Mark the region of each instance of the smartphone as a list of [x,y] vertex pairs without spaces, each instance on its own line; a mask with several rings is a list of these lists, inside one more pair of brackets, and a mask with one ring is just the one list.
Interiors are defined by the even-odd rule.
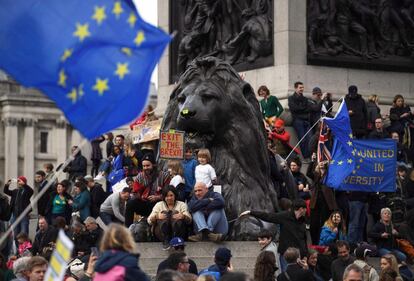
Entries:
[[91,247],[91,255],[98,257],[100,256],[100,255],[99,251],[97,247]]

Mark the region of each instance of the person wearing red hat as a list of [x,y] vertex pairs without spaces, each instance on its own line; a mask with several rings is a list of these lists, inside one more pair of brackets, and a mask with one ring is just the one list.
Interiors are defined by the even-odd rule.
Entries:
[[[27,179],[23,176],[19,176],[17,179],[17,189],[10,190],[10,185],[12,181],[10,178],[4,186],[4,193],[10,196],[11,200],[10,204],[12,209],[12,216],[10,222],[13,223],[20,215],[24,211],[27,206],[30,206],[30,199],[33,194],[33,189],[27,185]],[[29,217],[27,214],[20,223],[16,227],[14,230],[14,235],[16,236],[20,233],[24,233],[29,234]]]
[[[289,154],[293,148],[290,144],[290,134],[285,129],[285,125],[284,120],[278,118],[274,121],[272,133],[271,131],[268,136],[272,141],[275,145],[276,151],[279,155],[285,159]],[[296,154],[295,153],[299,153],[299,150],[296,149],[294,154],[293,152],[292,157],[292,158],[296,156]]]

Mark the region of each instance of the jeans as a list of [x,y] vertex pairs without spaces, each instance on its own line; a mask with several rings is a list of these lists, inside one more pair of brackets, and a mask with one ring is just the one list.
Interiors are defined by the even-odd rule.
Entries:
[[364,229],[366,224],[367,218],[367,204],[363,202],[357,201],[349,201],[349,228],[348,235],[350,244],[355,244],[359,242],[363,241]]
[[114,216],[108,213],[102,212],[100,212],[99,216],[103,222],[107,225],[108,225],[113,222],[124,224],[120,221]]
[[400,251],[396,249],[388,250],[390,249],[381,248],[379,249],[378,250],[378,255],[381,257],[385,255],[390,253],[395,255],[397,258],[398,259],[402,261],[406,261],[407,258],[405,254]]
[[210,232],[219,233],[226,235],[228,231],[228,224],[224,209],[218,209],[210,212],[207,218],[202,211],[198,211],[192,214],[194,223],[194,228],[198,233],[204,229],[208,229]]
[[[20,233],[24,233],[29,234],[29,218],[30,217],[26,216],[19,222],[21,223],[17,224],[14,230],[14,237],[15,237]],[[13,214],[11,218],[10,223],[13,224],[16,220],[18,216],[16,216]]]
[[[310,125],[308,121],[297,118],[293,118],[293,126],[298,136],[298,141],[307,133],[310,128]],[[309,144],[310,136],[309,133],[302,141],[300,144],[300,148],[303,156],[305,158],[309,158],[311,155],[309,148]]]

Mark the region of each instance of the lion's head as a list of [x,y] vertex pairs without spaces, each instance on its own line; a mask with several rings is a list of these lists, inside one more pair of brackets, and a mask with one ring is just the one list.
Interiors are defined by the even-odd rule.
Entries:
[[226,213],[229,220],[233,220],[243,211],[251,209],[264,210],[271,212],[277,209],[276,195],[270,180],[269,156],[266,146],[266,138],[258,102],[250,85],[242,80],[234,69],[227,63],[213,57],[207,57],[194,60],[181,77],[175,89],[171,95],[162,126],[163,130],[174,129],[186,131],[186,145],[195,148],[209,148],[212,156],[212,165],[215,169],[220,183],[223,188],[223,194],[226,201]]

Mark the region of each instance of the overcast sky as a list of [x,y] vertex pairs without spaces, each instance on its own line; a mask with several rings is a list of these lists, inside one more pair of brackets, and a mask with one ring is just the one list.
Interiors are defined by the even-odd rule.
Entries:
[[[157,0],[133,0],[133,1],[138,9],[139,13],[144,20],[153,24],[153,25],[157,25]],[[157,69],[156,67],[152,76],[151,81],[155,83],[157,87]],[[166,1],[168,0],[163,0]]]

